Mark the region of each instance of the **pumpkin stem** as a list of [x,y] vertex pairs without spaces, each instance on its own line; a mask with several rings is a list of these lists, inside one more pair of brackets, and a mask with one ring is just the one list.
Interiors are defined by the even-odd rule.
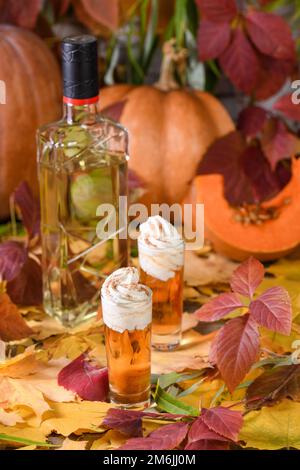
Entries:
[[187,62],[188,53],[187,49],[177,47],[176,39],[174,38],[164,43],[163,50],[163,58],[160,73],[160,77],[158,81],[154,86],[159,89],[163,91],[168,91],[178,89],[180,88],[180,85],[176,79],[175,76],[176,73],[182,85],[185,81]]

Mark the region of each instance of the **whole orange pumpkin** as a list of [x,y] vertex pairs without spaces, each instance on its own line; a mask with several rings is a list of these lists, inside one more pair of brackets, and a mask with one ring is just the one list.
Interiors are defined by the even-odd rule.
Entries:
[[0,25],[0,80],[5,83],[6,104],[0,104],[0,218],[3,219],[9,215],[9,196],[21,180],[26,180],[37,193],[36,152],[36,144],[35,137],[37,128],[42,125],[58,118],[61,112],[61,84],[59,68],[54,56],[41,39],[32,33],[12,26]]
[[[120,121],[129,130],[130,144],[130,154],[129,167],[145,181],[148,192],[143,202],[152,203],[180,203],[187,192],[201,158],[215,139],[226,134],[234,129],[234,125],[228,113],[219,101],[210,94],[202,91],[190,90],[176,87],[173,72],[174,64],[170,58],[174,56],[173,46],[170,42],[165,44],[164,50],[165,54],[160,80],[156,86],[143,86],[117,85],[105,88],[100,91],[100,111],[105,109],[120,101],[125,102]],[[176,58],[184,62],[184,57],[179,53]]]

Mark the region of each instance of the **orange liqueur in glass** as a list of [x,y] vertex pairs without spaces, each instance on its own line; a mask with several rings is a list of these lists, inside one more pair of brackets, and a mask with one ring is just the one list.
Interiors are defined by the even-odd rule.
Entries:
[[181,337],[183,302],[183,285],[184,243],[175,228],[160,216],[150,217],[140,228],[141,233],[138,242],[139,249],[140,275],[141,282],[147,286],[152,290],[153,315],[152,324],[152,344],[154,348],[161,350],[172,350],[179,346]]
[[140,284],[138,271],[134,268],[124,268],[118,270],[110,276],[105,282],[102,289],[102,308],[105,327],[105,335],[106,351],[109,375],[110,397],[111,402],[127,407],[143,407],[149,405],[150,393],[151,327],[152,302],[150,289]]

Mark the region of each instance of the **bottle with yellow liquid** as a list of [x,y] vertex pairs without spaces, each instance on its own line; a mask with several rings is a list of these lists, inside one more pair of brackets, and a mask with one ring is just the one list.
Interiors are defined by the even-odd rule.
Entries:
[[[128,135],[126,130],[119,124],[103,117],[97,113],[97,103],[99,94],[97,40],[91,36],[80,36],[65,39],[62,44],[62,53],[64,85],[64,114],[60,121],[45,126],[38,131],[38,162],[42,223],[42,251],[44,306],[47,313],[60,319],[64,325],[73,326],[95,315],[97,311],[101,286],[108,275],[115,270],[128,264],[127,221],[126,216],[120,213],[120,196],[127,196]],[[111,215],[115,216],[116,228],[115,233],[101,236],[97,228],[102,219]]]

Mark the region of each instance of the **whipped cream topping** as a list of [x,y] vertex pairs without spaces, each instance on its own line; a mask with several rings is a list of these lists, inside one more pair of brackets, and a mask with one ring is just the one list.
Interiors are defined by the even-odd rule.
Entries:
[[103,284],[101,291],[103,322],[110,328],[121,333],[126,330],[143,330],[147,325],[151,323],[152,317],[152,312],[151,291],[145,286],[139,283],[139,274],[137,269],[133,267],[129,267],[119,269],[114,272],[107,278]]
[[175,227],[158,215],[147,218],[149,219],[140,226],[140,234],[138,239],[139,257],[140,266],[146,273],[162,281],[166,281],[174,277],[177,271],[182,268],[184,261],[184,242]]

